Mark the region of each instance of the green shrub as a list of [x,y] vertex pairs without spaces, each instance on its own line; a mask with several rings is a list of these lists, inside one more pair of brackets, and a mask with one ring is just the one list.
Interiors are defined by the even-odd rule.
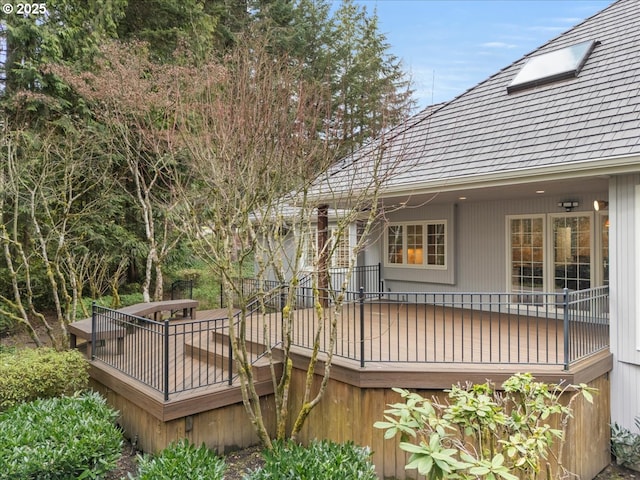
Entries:
[[[611,449],[612,453],[616,459],[616,464],[636,470],[640,470],[640,434],[635,433],[615,423],[611,427]],[[640,417],[636,417],[635,422],[636,428],[640,431]]]
[[345,480],[373,480],[377,478],[374,467],[370,459],[371,453],[368,448],[359,447],[351,442],[340,444],[327,441],[314,441],[307,447],[290,442],[285,443],[275,442],[273,450],[264,451],[265,464],[263,468],[252,472],[245,478],[249,480],[264,480],[268,479],[289,480],[332,480],[336,479]]
[[143,456],[138,458],[139,466],[137,476],[133,477],[129,473],[129,479],[144,480],[172,480],[176,479],[187,480],[193,479],[222,480],[225,469],[224,461],[203,445],[197,448],[186,440],[181,441],[170,445],[156,456]]
[[193,291],[193,298],[199,301],[199,309],[219,308],[220,304],[220,277],[213,272],[209,266],[208,268],[205,264],[196,262],[192,267],[180,269],[174,272],[173,277],[177,280],[193,280],[194,284]]
[[49,348],[38,348],[36,349],[21,349],[14,352],[0,353],[0,411],[4,410],[21,402],[34,400],[38,398],[48,398],[63,395],[68,395],[87,388],[88,382],[88,363],[79,351],[68,351],[58,352]]
[[0,479],[35,479],[42,480],[99,478],[107,472],[115,468],[121,453],[122,435],[114,423],[117,413],[108,406],[102,397],[95,393],[86,393],[79,396],[43,399],[21,404],[8,410],[0,415],[0,455],[3,467],[0,471]]
[[[515,480],[519,478],[537,478],[543,467],[547,468],[547,459],[555,440],[559,441],[561,453],[573,401],[581,396],[591,403],[593,390],[585,385],[552,385],[535,381],[531,374],[515,374],[502,384],[502,392],[496,390],[490,382],[476,385],[454,386],[448,391],[448,400],[442,403],[424,398],[417,393],[402,389],[392,389],[401,395],[403,402],[390,405],[385,412],[385,421],[376,422],[374,426],[386,430],[385,439],[401,436],[400,448],[411,454],[406,469],[416,469],[429,480],[476,478]],[[567,404],[561,401],[562,395],[570,390]],[[560,462],[558,475],[568,474]],[[554,423],[561,428],[552,428]]]
[[11,332],[16,328],[16,322],[12,319],[11,318],[4,315],[0,314],[0,334],[4,333]]

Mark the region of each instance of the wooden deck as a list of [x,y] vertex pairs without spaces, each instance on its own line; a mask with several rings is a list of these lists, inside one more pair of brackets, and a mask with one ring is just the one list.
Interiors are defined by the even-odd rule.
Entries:
[[[356,384],[373,383],[379,386],[386,371],[395,382],[392,386],[415,386],[423,381],[427,372],[445,387],[462,380],[520,371],[537,372],[551,378],[566,377],[569,372],[564,370],[564,334],[562,321],[550,318],[448,308],[371,302],[363,306],[363,339],[360,333],[360,310],[349,304],[338,313],[337,326],[338,333],[334,361],[337,371],[350,372],[346,377]],[[103,341],[96,350],[95,368],[109,369],[110,374],[128,381],[136,378],[145,384],[139,387],[166,403],[164,392],[169,392],[168,402],[197,397],[209,391],[228,389],[234,367],[227,338],[228,332],[227,310],[196,311],[196,322],[189,319],[170,320],[169,335],[165,338],[162,324],[129,325],[125,336],[117,341]],[[314,309],[297,311],[292,334],[296,357],[303,366],[320,322]],[[250,317],[247,324],[247,337],[255,340],[248,344],[255,358],[264,353],[265,335],[275,344],[279,341],[280,314]],[[599,350],[596,346],[608,344],[608,325],[571,325],[570,336],[581,339],[573,349],[579,354],[581,349]],[[322,324],[321,349],[325,349],[329,342],[330,315]],[[269,379],[268,369],[257,366],[254,371],[259,381]],[[169,364],[165,366],[162,353],[167,340]],[[400,371],[412,380],[403,383],[398,377]],[[364,352],[364,369],[360,364]]]
[[[576,430],[569,435],[570,466],[585,478],[592,478],[608,461],[609,416],[608,373],[612,368],[612,357],[607,348],[571,364],[567,371],[563,366],[564,325],[556,319],[454,309],[424,308],[401,304],[383,304],[373,302],[364,307],[364,328],[365,366],[360,365],[360,310],[346,305],[337,318],[338,338],[327,395],[310,417],[300,437],[301,442],[322,437],[338,441],[350,440],[373,448],[375,467],[381,476],[403,478],[406,459],[395,443],[383,440],[383,432],[373,429],[372,424],[380,419],[387,404],[399,400],[390,389],[394,387],[413,388],[426,396],[439,395],[453,384],[468,382],[482,383],[490,379],[498,384],[516,372],[531,372],[538,380],[553,383],[588,384],[602,391],[594,407],[580,406]],[[229,385],[228,345],[224,338],[228,323],[225,310],[196,311],[196,322],[186,319],[169,320],[171,335],[163,336],[164,324],[133,325],[128,328],[119,354],[117,340],[107,338],[94,349],[97,358],[91,362],[92,385],[121,413],[119,421],[128,436],[135,437],[139,448],[151,452],[158,451],[179,438],[187,438],[194,444],[204,443],[220,453],[258,443],[244,408],[237,378]],[[292,349],[293,372],[291,402],[301,403],[312,334],[319,321],[313,310],[300,310],[294,323],[293,338],[297,346]],[[259,340],[250,345],[258,354],[259,341],[266,333],[275,339],[280,319],[279,314],[252,317],[247,325],[248,335]],[[273,383],[263,366],[254,368],[259,378],[256,385],[267,421],[273,421]],[[608,340],[608,328],[603,325],[571,325],[570,334],[594,341]],[[170,359],[167,378],[161,353],[167,337]],[[322,373],[324,359],[321,355],[316,371]],[[321,345],[328,340],[327,319]],[[170,392],[167,400],[164,394],[166,377]],[[586,457],[572,451],[591,452]]]

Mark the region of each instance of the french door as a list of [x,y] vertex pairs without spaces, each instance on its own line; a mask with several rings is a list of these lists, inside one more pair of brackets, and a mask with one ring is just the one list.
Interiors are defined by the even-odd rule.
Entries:
[[508,216],[507,227],[509,247],[508,262],[508,285],[511,292],[525,294],[539,292],[559,292],[566,288],[573,290],[587,289],[595,285],[608,285],[608,238],[609,222],[607,212],[595,214],[591,212],[570,213],[517,216]]

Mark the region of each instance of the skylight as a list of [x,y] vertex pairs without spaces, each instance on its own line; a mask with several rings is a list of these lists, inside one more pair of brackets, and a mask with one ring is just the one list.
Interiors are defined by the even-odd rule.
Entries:
[[530,58],[521,69],[507,88],[509,93],[531,87],[550,83],[561,79],[577,77],[579,73],[596,44],[594,40],[589,40],[561,49]]

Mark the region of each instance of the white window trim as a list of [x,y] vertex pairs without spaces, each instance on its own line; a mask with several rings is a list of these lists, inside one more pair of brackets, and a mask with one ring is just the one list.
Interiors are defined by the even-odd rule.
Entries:
[[[411,221],[403,222],[393,222],[386,225],[384,231],[384,266],[392,268],[404,268],[434,270],[448,270],[450,261],[448,244],[449,242],[449,234],[448,221],[445,219],[439,219],[437,220]],[[431,265],[426,263],[428,258],[427,251],[427,225],[444,225],[444,265]],[[423,247],[424,251],[422,264],[410,264],[406,263],[407,247],[407,226],[423,226]],[[389,253],[388,228],[394,226],[403,226],[403,231],[402,235],[403,243],[402,247],[403,253],[403,263],[393,263],[389,262]]]

